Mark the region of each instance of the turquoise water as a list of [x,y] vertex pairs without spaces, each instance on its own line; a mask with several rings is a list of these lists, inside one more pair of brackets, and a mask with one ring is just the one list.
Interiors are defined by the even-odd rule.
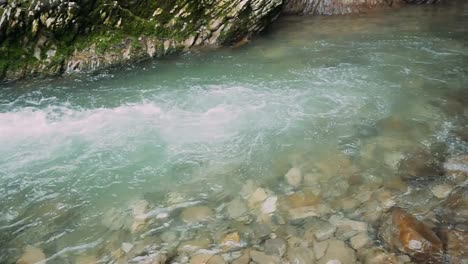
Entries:
[[[413,7],[337,17],[283,17],[264,34],[245,46],[208,51],[196,50],[184,55],[148,62],[126,69],[116,69],[91,75],[76,75],[43,80],[33,80],[1,85],[0,94],[0,263],[14,263],[26,244],[42,248],[51,263],[73,263],[78,255],[92,255],[104,262],[110,261],[111,241],[137,241],[148,237],[132,233],[125,227],[134,202],[145,198],[150,208],[164,208],[175,192],[186,202],[202,203],[214,209],[235,197],[249,178],[279,194],[290,192],[282,176],[294,165],[306,172],[321,162],[330,166],[344,159],[351,161],[365,180],[360,183],[350,183],[344,190],[336,187],[341,175],[332,175],[321,182],[319,195],[325,204],[350,195],[375,176],[382,182],[393,181],[396,171],[383,156],[365,156],[364,149],[383,138],[392,138],[405,143],[396,152],[411,146],[428,149],[435,143],[446,144],[450,156],[467,152],[467,145],[457,133],[468,125],[468,5],[461,2],[448,5]],[[170,225],[172,230],[200,233],[204,226],[194,228],[180,222],[178,214],[171,214],[167,220],[152,225],[149,230]],[[116,210],[123,227],[109,228],[104,219],[108,210]],[[378,125],[390,117],[399,121],[398,128]],[[222,213],[217,211],[213,223],[224,221]],[[158,232],[154,230],[152,237],[157,240]]]

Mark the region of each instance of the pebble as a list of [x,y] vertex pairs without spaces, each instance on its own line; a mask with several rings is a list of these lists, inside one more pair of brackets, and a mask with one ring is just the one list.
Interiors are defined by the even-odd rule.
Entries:
[[17,264],[45,264],[46,262],[46,257],[42,250],[39,248],[29,245],[24,248],[24,250],[23,255],[18,259]]
[[98,263],[98,259],[94,256],[90,255],[83,255],[78,257],[77,257],[74,263],[77,264],[96,264]]
[[268,196],[264,188],[257,188],[250,196],[248,199],[248,206],[251,208],[255,208],[268,198]]
[[193,256],[192,256],[190,260],[190,264],[207,264],[210,259],[212,256],[213,255],[205,254],[198,254]]
[[245,250],[242,255],[238,258],[232,261],[232,264],[249,264],[250,260],[250,252],[249,250]]
[[245,184],[242,187],[240,193],[242,198],[246,200],[253,194],[258,187],[256,183],[252,180],[247,180]]
[[208,261],[207,264],[224,264],[226,263],[222,256],[218,255],[216,255],[212,256]]
[[127,254],[132,250],[134,246],[133,245],[133,244],[125,242],[123,242],[121,247],[123,251]]
[[273,255],[281,257],[285,254],[287,249],[287,245],[286,241],[280,238],[276,238],[272,239],[268,239],[267,241],[265,241],[264,249],[266,254],[269,255]]
[[304,234],[305,239],[309,241],[313,241],[315,239],[318,241],[323,241],[332,237],[335,232],[337,228],[333,225],[326,221],[317,218],[312,221],[308,226]]
[[285,178],[288,184],[291,186],[296,188],[300,186],[302,182],[303,178],[302,173],[300,169],[296,167],[292,167],[285,175]]
[[442,184],[434,186],[431,189],[431,191],[434,195],[435,196],[440,199],[446,198],[449,195],[453,188],[453,186],[449,184]]
[[240,237],[238,233],[237,232],[233,232],[228,234],[222,239],[221,244],[223,247],[223,251],[225,251],[225,252],[233,249],[238,248],[241,246],[240,241]]
[[325,254],[326,251],[328,247],[328,241],[322,241],[324,242],[315,243],[313,244],[313,248],[315,256],[315,257],[317,260],[322,258]]
[[259,264],[277,264],[281,263],[281,259],[277,256],[271,256],[267,255],[263,252],[252,250],[250,252],[250,256],[252,260]]
[[333,263],[350,264],[354,264],[356,261],[356,256],[355,251],[346,245],[343,241],[335,239],[327,240],[328,244],[328,248],[327,248],[324,256],[319,260],[318,264],[329,264]]
[[289,259],[289,263],[296,264],[308,264],[315,263],[315,260],[314,251],[306,247],[297,247],[289,249],[287,256],[288,261]]
[[246,205],[242,199],[240,198],[236,198],[227,204],[226,209],[229,218],[239,220],[245,220],[242,218],[246,218],[245,215],[247,213],[248,209]]
[[263,202],[261,210],[263,214],[271,214],[276,211],[277,206],[277,202],[278,198],[275,196],[271,196],[273,197],[269,197]]
[[303,219],[309,217],[319,216],[318,210],[317,207],[313,206],[306,206],[308,207],[293,208],[288,210],[289,219],[292,220],[298,220]]
[[362,232],[364,233],[360,233],[350,239],[350,243],[353,249],[357,250],[363,247],[369,243],[370,241],[368,235],[369,234]]
[[348,227],[354,231],[362,232],[367,231],[368,227],[367,223],[344,218],[338,215],[334,215],[330,218],[329,222],[334,225],[338,227]]
[[212,209],[206,206],[196,206],[194,207],[185,208],[181,214],[181,218],[184,222],[189,223],[194,223],[206,221],[213,217],[214,214]]

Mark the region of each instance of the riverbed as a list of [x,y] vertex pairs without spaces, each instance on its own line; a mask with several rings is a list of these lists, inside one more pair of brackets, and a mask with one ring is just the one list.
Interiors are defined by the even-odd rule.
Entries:
[[[403,253],[388,249],[378,235],[379,224],[388,209],[398,205],[435,226],[445,222],[456,225],[447,215],[434,213],[453,190],[466,185],[467,159],[460,158],[468,153],[468,4],[462,1],[448,4],[387,9],[360,14],[329,17],[282,17],[270,28],[243,47],[200,50],[88,75],[71,75],[55,78],[30,80],[0,85],[0,263],[14,263],[27,251],[42,252],[48,263],[137,263],[163,252],[169,252],[173,260],[183,264],[201,253],[219,256],[229,261],[242,255],[245,249],[267,250],[264,240],[280,238],[290,243],[291,237],[314,244],[306,235],[308,229],[318,227],[334,231],[325,238],[343,241],[354,251],[350,239],[358,234],[369,240],[360,248],[378,248],[405,258]],[[340,230],[342,218],[362,224],[357,230]],[[451,164],[466,174],[447,175]],[[313,262],[320,260],[309,243]],[[430,161],[422,172],[420,164]]]

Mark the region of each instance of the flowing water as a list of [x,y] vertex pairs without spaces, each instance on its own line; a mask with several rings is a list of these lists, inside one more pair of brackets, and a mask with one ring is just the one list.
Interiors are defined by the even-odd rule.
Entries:
[[[236,228],[222,204],[238,197],[245,182],[262,187],[280,198],[297,191],[309,191],[334,213],[342,213],[356,220],[369,221],[364,215],[368,201],[350,208],[340,205],[340,201],[353,198],[364,190],[388,191],[398,205],[416,209],[435,199],[425,183],[426,189],[400,180],[398,162],[414,149],[432,151],[442,145],[447,157],[467,153],[466,132],[468,116],[468,4],[462,2],[432,6],[422,6],[335,17],[283,17],[273,27],[244,47],[211,51],[193,51],[178,57],[146,62],[129,69],[112,70],[89,76],[68,76],[45,80],[24,81],[0,86],[0,263],[14,263],[27,244],[43,249],[49,263],[74,263],[77,257],[87,255],[108,263],[115,257],[112,253],[122,242],[156,244],[161,247],[202,236],[211,238],[211,249],[219,248],[215,233]],[[209,221],[194,225],[181,221],[180,211],[195,204],[215,210]],[[149,219],[156,215],[163,220],[151,220],[139,231],[132,230],[135,207],[148,203]],[[299,168],[305,177],[299,188],[288,186],[283,177],[291,167]],[[162,234],[173,231],[174,238],[161,240]],[[411,196],[411,190],[418,190],[418,195]],[[253,219],[247,226],[262,221]],[[242,243],[251,243],[246,235]],[[282,215],[283,221],[289,222],[287,215]]]

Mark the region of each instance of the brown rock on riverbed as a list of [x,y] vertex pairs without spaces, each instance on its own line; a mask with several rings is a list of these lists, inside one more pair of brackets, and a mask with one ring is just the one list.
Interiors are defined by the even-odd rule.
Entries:
[[400,208],[394,206],[385,217],[379,231],[379,235],[391,250],[398,250],[409,255],[413,260],[419,263],[443,263],[443,251],[442,242],[436,234],[425,224],[417,219],[412,215]]

